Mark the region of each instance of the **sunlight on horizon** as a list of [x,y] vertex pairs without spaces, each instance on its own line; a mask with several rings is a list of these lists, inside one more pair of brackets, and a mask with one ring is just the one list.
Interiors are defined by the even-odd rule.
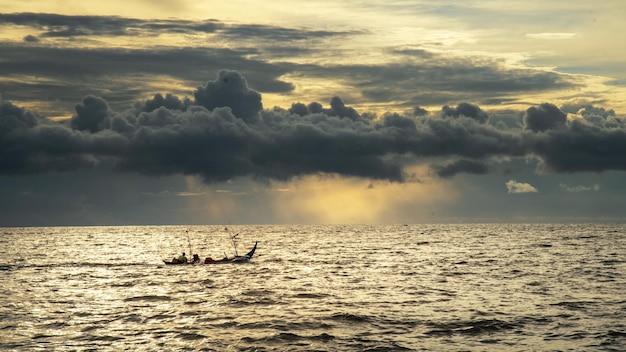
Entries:
[[277,217],[291,223],[301,222],[305,219],[309,219],[313,223],[404,223],[408,217],[418,221],[429,221],[432,211],[454,200],[457,196],[457,191],[450,187],[448,182],[428,177],[428,168],[423,166],[415,166],[404,170],[410,173],[419,173],[420,182],[397,183],[382,181],[374,181],[344,177],[323,177],[311,176],[300,178],[289,183],[290,192],[282,192],[273,198],[273,207]]

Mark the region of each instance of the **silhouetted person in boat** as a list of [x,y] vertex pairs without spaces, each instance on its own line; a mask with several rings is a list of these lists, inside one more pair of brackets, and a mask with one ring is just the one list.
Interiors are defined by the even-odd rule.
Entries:
[[187,263],[187,258],[184,252],[183,251],[182,255],[177,258],[174,258],[172,261],[172,263]]
[[198,254],[193,254],[193,263],[197,263],[200,262],[200,259]]

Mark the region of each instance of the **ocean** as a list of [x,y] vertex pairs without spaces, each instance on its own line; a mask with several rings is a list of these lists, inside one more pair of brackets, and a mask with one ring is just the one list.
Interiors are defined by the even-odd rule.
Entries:
[[[626,351],[626,224],[476,224],[412,225],[179,226],[0,228],[0,350],[21,351]],[[238,232],[237,252],[246,253],[258,240],[258,248],[252,262],[241,264],[167,266],[162,263],[184,252],[217,259],[235,252],[228,238]]]

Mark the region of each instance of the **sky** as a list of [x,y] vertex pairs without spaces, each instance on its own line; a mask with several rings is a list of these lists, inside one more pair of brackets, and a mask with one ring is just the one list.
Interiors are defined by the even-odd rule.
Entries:
[[626,47],[620,43],[626,28],[623,1],[429,1],[423,0],[307,1],[253,1],[129,0],[85,1],[71,0],[0,1],[0,226],[127,225],[158,224],[271,224],[544,222],[625,222],[626,213]]

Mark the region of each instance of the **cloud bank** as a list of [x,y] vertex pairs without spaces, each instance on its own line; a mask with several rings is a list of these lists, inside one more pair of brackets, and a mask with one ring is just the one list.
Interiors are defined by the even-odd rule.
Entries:
[[[3,59],[0,69],[0,89],[10,101],[21,102],[43,114],[48,111],[35,109],[32,100],[48,108],[63,105],[55,114],[61,115],[83,95],[90,94],[106,98],[111,107],[118,110],[154,92],[154,87],[169,82],[174,88],[196,85],[199,77],[207,77],[223,67],[233,67],[245,73],[246,79],[254,83],[255,91],[285,96],[297,94],[295,80],[297,76],[300,85],[333,82],[336,90],[331,93],[344,97],[353,97],[368,104],[393,105],[406,109],[418,107],[414,112],[418,117],[425,112],[418,106],[438,106],[455,104],[447,113],[482,119],[485,115],[467,110],[479,105],[508,103],[519,105],[520,95],[531,92],[561,92],[581,86],[580,80],[559,72],[508,65],[496,58],[470,54],[451,56],[431,46],[411,48],[381,46],[372,48],[373,52],[384,53],[385,61],[337,60],[339,58],[359,57],[347,43],[368,41],[374,34],[366,30],[324,30],[263,25],[227,23],[215,20],[136,19],[112,16],[74,16],[39,13],[0,14],[0,26],[8,32],[20,27],[20,36],[0,43]],[[327,92],[321,87],[315,96],[298,97],[293,99],[326,100]],[[169,89],[170,93],[182,95],[187,91]]]
[[[132,172],[153,176],[178,174],[199,176],[206,182],[223,182],[241,177],[282,180],[307,175],[332,174],[398,182],[410,181],[412,176],[405,171],[408,165],[428,162],[439,177],[451,177],[462,172],[481,175],[490,172],[487,163],[492,157],[536,157],[545,171],[560,172],[626,170],[626,126],[623,119],[612,114],[594,114],[592,109],[580,118],[568,120],[567,114],[554,105],[547,103],[528,108],[521,128],[502,128],[491,122],[489,116],[476,105],[462,101],[455,109],[444,105],[441,116],[387,114],[377,119],[367,114],[360,114],[338,97],[332,98],[328,109],[319,103],[294,103],[290,109],[264,109],[261,94],[250,87],[240,72],[220,69],[215,79],[195,89],[194,99],[159,94],[127,111],[115,112],[102,97],[87,95],[75,107],[76,113],[69,121],[57,122],[36,115],[5,100],[0,100],[0,175],[74,171],[97,166],[106,166],[121,172]],[[531,185],[508,181],[509,194],[536,191]]]

